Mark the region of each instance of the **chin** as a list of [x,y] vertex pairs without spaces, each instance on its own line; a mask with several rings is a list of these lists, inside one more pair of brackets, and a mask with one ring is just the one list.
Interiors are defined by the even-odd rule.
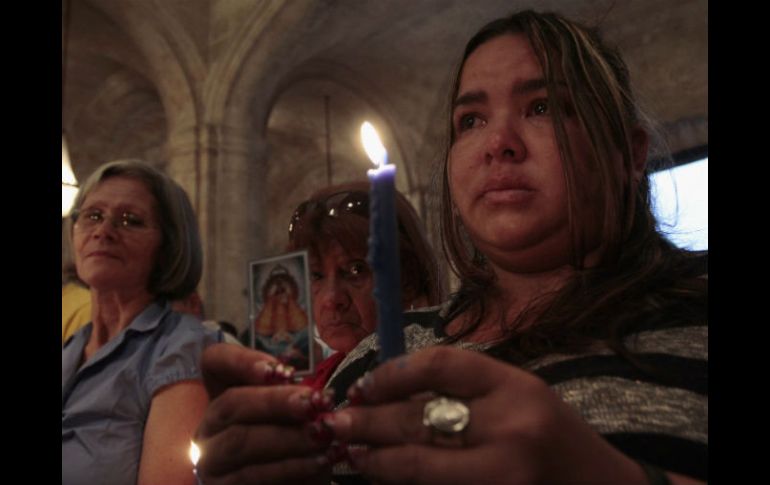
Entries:
[[472,238],[480,242],[479,246],[485,246],[489,248],[510,251],[525,250],[540,245],[546,244],[550,246],[555,243],[559,244],[570,241],[568,227],[566,220],[563,224],[536,225],[513,221],[508,221],[489,231],[476,233]]
[[327,343],[328,346],[336,351],[343,352],[348,352],[353,349],[357,345],[356,341],[349,338],[343,337],[335,337],[325,338],[321,336],[322,340]]
[[91,288],[99,288],[111,282],[114,283],[114,275],[112,278],[108,275],[101,274],[98,272],[88,271],[84,271],[78,273],[80,279]]

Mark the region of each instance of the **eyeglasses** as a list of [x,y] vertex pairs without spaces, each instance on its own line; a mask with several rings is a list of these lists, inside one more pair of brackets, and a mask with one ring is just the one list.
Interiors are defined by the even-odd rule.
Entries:
[[346,213],[369,218],[369,197],[368,193],[361,191],[344,191],[331,194],[323,198],[317,199],[312,199],[301,203],[293,213],[289,226],[289,236],[291,237],[302,221],[305,216],[312,213],[321,213],[325,216],[332,217],[337,217]]
[[116,215],[107,215],[98,209],[88,209],[84,210],[73,210],[71,215],[74,225],[74,229],[85,232],[90,231],[94,229],[108,219],[113,228],[129,232],[139,232],[144,231],[152,227],[144,218],[133,213],[125,211]]

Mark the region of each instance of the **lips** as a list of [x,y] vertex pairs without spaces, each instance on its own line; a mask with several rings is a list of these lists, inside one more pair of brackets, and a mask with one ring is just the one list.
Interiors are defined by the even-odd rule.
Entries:
[[536,191],[523,177],[496,177],[487,181],[482,187],[479,197],[492,202],[507,203],[520,203],[529,200]]
[[344,321],[338,320],[331,320],[333,321],[328,321],[321,323],[321,325],[329,327],[334,327],[343,326],[348,324],[349,323]]
[[516,190],[532,191],[534,190],[528,182],[523,177],[499,177],[491,179],[485,183],[482,189],[483,193],[495,191]]
[[118,259],[119,258],[115,255],[109,252],[100,250],[96,250],[98,251],[93,251],[87,254],[87,257],[105,257],[109,258]]

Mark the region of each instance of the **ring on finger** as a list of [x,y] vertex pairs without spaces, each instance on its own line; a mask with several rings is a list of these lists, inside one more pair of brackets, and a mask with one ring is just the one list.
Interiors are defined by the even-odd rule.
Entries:
[[429,428],[431,432],[431,441],[433,445],[448,447],[460,447],[464,446],[464,433],[470,421],[470,411],[467,405],[460,400],[439,396],[429,401],[424,405],[423,412],[423,425]]

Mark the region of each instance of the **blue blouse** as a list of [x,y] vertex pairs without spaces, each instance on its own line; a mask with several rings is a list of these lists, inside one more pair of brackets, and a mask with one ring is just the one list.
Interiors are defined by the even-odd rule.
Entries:
[[78,368],[84,348],[90,337],[92,324],[88,324],[75,333],[65,344],[62,350],[62,485],[85,484],[135,485],[143,440],[143,433],[153,395],[162,387],[184,380],[201,379],[200,360],[203,349],[209,344],[223,340],[220,332],[207,329],[194,317],[173,312],[169,303],[155,301],[142,311],[129,326],[95,353],[82,367]]

